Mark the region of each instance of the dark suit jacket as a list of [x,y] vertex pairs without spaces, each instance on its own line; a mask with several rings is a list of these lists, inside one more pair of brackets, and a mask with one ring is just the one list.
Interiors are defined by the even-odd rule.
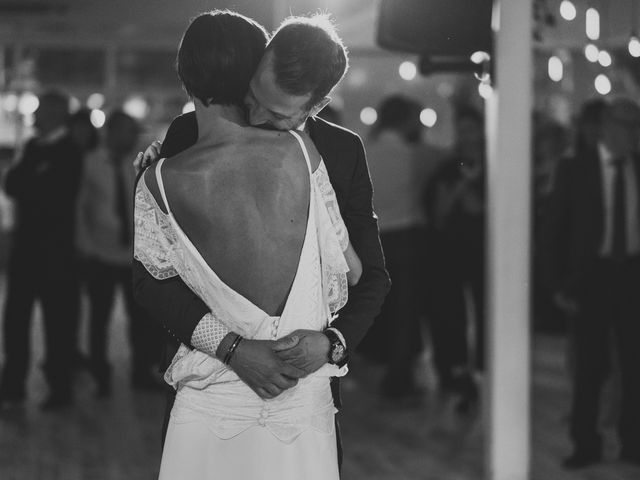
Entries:
[[[390,287],[389,276],[385,269],[376,216],[372,208],[372,188],[363,145],[360,139],[356,134],[318,118],[309,118],[308,124],[311,137],[323,158],[353,245],[363,264],[363,273],[358,285],[350,289],[348,302],[332,325],[341,331],[351,351],[360,342],[376,316]],[[208,308],[178,277],[162,281],[154,280],[139,262],[134,261],[134,293],[139,303],[145,307],[152,317],[158,320],[176,341],[189,345],[193,331]],[[189,113],[176,118],[171,125],[163,144],[161,157],[170,157],[194,144],[197,139],[197,124],[195,114]],[[171,349],[167,352],[169,360],[175,351]]]
[[81,153],[67,134],[53,143],[41,144],[37,138],[30,141],[26,144],[21,160],[7,172],[5,186],[7,194],[14,199],[17,207],[17,222],[12,256],[26,254],[25,261],[32,257],[35,262],[41,262],[33,255],[44,256],[56,261],[69,260],[73,252],[75,231],[76,203],[81,175]]
[[[540,244],[545,279],[554,291],[560,291],[574,298],[582,294],[584,285],[599,258],[599,253],[604,233],[604,219],[603,184],[600,158],[596,149],[585,153],[579,158],[564,158],[557,170],[554,188],[545,208],[542,220]],[[634,156],[634,163],[637,185],[640,190],[640,159]]]

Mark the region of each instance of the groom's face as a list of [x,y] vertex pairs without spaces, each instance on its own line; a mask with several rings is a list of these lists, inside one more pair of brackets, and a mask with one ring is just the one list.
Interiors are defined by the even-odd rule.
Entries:
[[278,87],[273,66],[273,52],[267,52],[262,59],[250,83],[249,89],[245,98],[245,105],[248,111],[249,123],[254,126],[264,126],[280,130],[297,129],[308,117],[310,112],[309,103],[311,94],[300,96],[290,94],[285,92]]

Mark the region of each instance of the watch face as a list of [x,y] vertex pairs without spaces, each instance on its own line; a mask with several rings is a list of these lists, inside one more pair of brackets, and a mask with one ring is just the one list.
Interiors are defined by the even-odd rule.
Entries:
[[337,343],[333,345],[332,352],[332,359],[334,362],[338,362],[343,358],[345,354],[345,350],[344,346],[339,343]]

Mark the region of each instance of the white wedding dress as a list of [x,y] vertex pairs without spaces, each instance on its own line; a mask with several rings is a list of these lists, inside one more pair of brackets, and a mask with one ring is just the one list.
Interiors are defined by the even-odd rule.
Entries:
[[[329,381],[331,376],[343,376],[348,369],[327,364],[272,400],[262,400],[230,369],[213,357],[182,345],[164,377],[177,391],[165,442],[159,476],[160,480],[204,479],[243,480],[330,480],[338,478],[334,408]],[[323,330],[347,300],[347,264],[342,252],[348,240],[324,163],[313,172],[304,143],[297,133],[289,132],[298,140],[306,160],[310,177],[310,201],[305,237],[294,281],[281,316],[272,317],[225,284],[208,265],[171,214],[161,176],[162,159],[156,169],[157,182],[167,214],[160,209],[142,177],[136,192],[135,256],[156,279],[163,279],[178,275],[208,306],[214,315],[233,331],[251,339],[278,339],[297,329]]]

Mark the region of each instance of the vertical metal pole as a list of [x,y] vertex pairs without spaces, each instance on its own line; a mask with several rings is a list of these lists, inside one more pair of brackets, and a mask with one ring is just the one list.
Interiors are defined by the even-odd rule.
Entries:
[[5,53],[8,47],[4,46],[0,46],[0,92],[7,90],[7,80],[5,60]]
[[530,153],[532,90],[532,0],[494,0],[495,62],[495,90],[487,102],[488,168],[488,303],[489,310],[488,353],[489,375],[486,408],[489,439],[486,460],[487,479],[495,480],[525,480],[529,478],[530,462],[530,342],[529,324],[530,264],[530,189],[531,171]]
[[[22,147],[25,140],[25,129],[23,116],[17,110],[13,115],[15,122],[15,140],[14,145],[16,148],[16,153]],[[25,46],[21,43],[14,44],[13,59],[13,65],[14,75],[17,71],[22,70],[22,65],[25,58]],[[24,83],[23,72],[18,73],[18,82],[14,82],[15,93],[19,99],[24,92]],[[13,159],[17,159],[17,154]]]

